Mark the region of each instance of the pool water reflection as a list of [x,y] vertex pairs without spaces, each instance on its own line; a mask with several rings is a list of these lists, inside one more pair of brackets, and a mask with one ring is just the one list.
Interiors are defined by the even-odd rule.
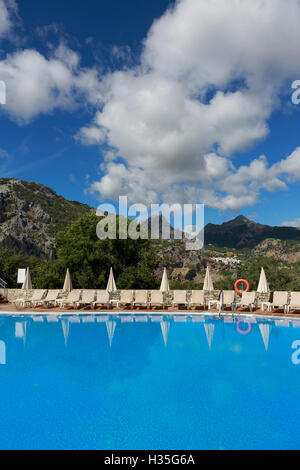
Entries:
[[12,317],[0,317],[0,449],[7,449],[224,449],[298,449],[300,439],[299,420],[300,372],[300,321],[251,319],[237,321],[229,317],[221,321],[215,318],[155,315],[151,318],[145,315],[61,317],[51,315],[28,318]]

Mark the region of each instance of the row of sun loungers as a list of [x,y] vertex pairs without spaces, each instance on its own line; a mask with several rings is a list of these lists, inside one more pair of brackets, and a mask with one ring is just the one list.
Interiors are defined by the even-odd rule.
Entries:
[[[300,309],[300,292],[291,292],[290,294],[286,291],[274,291],[272,301],[263,303],[263,310],[265,305],[271,313],[275,310],[282,310],[286,313]],[[243,293],[241,301],[237,303],[237,307],[249,307],[251,311],[255,308],[257,308],[257,296],[256,292]]]
[[[163,309],[166,305],[166,300],[163,292],[156,290],[149,291],[145,290],[121,290],[119,299],[112,299],[108,291],[104,290],[72,290],[66,298],[61,298],[61,290],[35,290],[31,298],[16,299],[15,304],[24,307],[44,307],[81,308],[88,307],[92,308],[101,307],[111,308],[111,306],[137,308],[137,307],[148,308],[158,307]],[[219,311],[229,308],[249,309],[252,311],[257,308],[258,301],[256,292],[244,292],[240,300],[236,302],[236,295],[235,291],[222,291],[221,295],[218,301],[214,301]],[[276,309],[283,309],[285,313],[300,309],[300,292],[280,292],[278,291],[273,293],[273,298],[271,302],[264,302],[263,308],[265,304],[270,312]],[[175,307],[198,308],[207,308],[204,291],[197,290],[191,291],[189,298],[185,290],[173,291],[171,304]]]
[[[53,307],[60,307],[64,308],[69,307],[78,308],[88,306],[94,308],[103,306],[108,308],[115,304],[118,307],[147,307],[164,307],[166,304],[163,291],[155,290],[150,291],[144,290],[137,291],[129,290],[124,290],[120,292],[120,300],[112,300],[108,291],[102,290],[95,291],[91,290],[72,290],[66,298],[59,298],[61,291],[57,290],[48,291],[44,290],[36,290],[31,298],[17,299],[14,304],[24,307],[36,307],[40,306],[48,308]],[[174,291],[173,306],[202,307],[206,307],[203,291],[192,291],[191,299],[187,301],[186,291]]]

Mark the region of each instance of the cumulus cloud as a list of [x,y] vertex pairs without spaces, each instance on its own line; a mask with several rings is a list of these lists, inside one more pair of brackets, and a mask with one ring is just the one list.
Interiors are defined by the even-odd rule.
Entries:
[[140,66],[114,72],[105,78],[106,91],[102,107],[90,125],[83,128],[76,137],[87,145],[104,144],[111,148],[113,156],[101,167],[105,174],[101,180],[92,184],[91,191],[99,193],[99,197],[115,197],[125,193],[134,201],[151,202],[158,199],[173,202],[193,199],[221,209],[235,209],[257,203],[261,189],[270,191],[287,189],[287,178],[298,178],[292,168],[300,162],[298,153],[287,158],[274,167],[269,167],[266,157],[255,158],[249,165],[234,167],[234,154],[249,148],[269,133],[268,120],[276,107],[287,80],[298,73],[300,64],[299,48],[300,34],[298,23],[300,4],[299,0],[245,0],[180,0],[153,24],[145,41]]
[[[289,182],[300,180],[300,153],[298,149],[282,161],[270,166],[265,156],[254,157],[250,163],[240,166],[234,160],[235,154],[250,148],[269,134],[268,120],[279,104],[282,93],[298,73],[300,65],[300,29],[297,24],[300,14],[300,0],[179,0],[159,19],[154,22],[144,42],[139,66],[132,66],[129,48],[115,48],[112,53],[125,64],[123,69],[114,71],[101,77],[95,68],[82,68],[79,54],[62,43],[46,56],[33,49],[20,50],[6,56],[0,63],[0,75],[7,85],[7,104],[2,111],[21,124],[27,123],[41,114],[52,113],[59,109],[70,110],[88,103],[95,107],[95,117],[78,131],[76,139],[84,145],[96,145],[106,152],[100,167],[103,175],[99,181],[90,181],[90,191],[99,197],[115,199],[124,194],[133,202],[201,202],[219,209],[236,209],[256,204],[262,190],[270,191],[285,190]],[[0,0],[0,17],[4,19],[2,28],[9,28],[9,1]]]
[[7,55],[5,59],[0,62],[0,78],[5,81],[7,93],[5,111],[14,119],[20,123],[27,123],[41,114],[50,113],[58,109],[72,109],[81,102],[84,96],[86,101],[96,103],[100,93],[98,76],[96,70],[80,68],[80,60],[77,53],[62,45],[50,53],[49,59],[33,49],[27,49]]
[[[118,199],[119,195],[128,195],[130,202],[143,201],[150,203],[157,203],[162,200],[171,204],[175,201],[182,204],[197,201],[203,201],[211,207],[222,210],[230,209],[235,211],[242,207],[253,206],[258,202],[260,191],[265,190],[272,192],[278,190],[286,190],[288,187],[286,182],[291,178],[295,178],[294,168],[287,169],[285,164],[289,161],[291,156],[277,164],[269,165],[265,155],[255,159],[249,164],[237,167],[227,158],[212,153],[203,156],[203,165],[201,169],[195,170],[195,174],[183,183],[183,177],[179,174],[176,182],[172,172],[161,172],[151,169],[143,169],[136,167],[127,167],[122,163],[116,163],[110,160],[105,166],[106,174],[97,182],[91,184],[90,191],[109,199]],[[298,156],[298,169],[300,166],[300,148],[292,153]]]

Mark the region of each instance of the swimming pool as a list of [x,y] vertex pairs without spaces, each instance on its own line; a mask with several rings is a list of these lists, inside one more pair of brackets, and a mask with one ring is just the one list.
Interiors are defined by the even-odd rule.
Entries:
[[99,316],[71,317],[40,316],[33,318],[0,317],[0,449],[167,449],[298,449],[300,440],[299,412],[300,380],[300,321],[278,321],[259,319],[233,321],[231,317],[221,320],[200,316],[195,318],[135,315],[114,317]]

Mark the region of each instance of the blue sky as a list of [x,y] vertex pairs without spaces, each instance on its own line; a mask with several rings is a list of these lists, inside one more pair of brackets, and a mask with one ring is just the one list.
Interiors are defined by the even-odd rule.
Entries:
[[0,79],[5,81],[7,88],[7,104],[0,106],[0,176],[37,181],[50,187],[68,199],[81,201],[96,207],[101,202],[115,200],[120,195],[127,195],[132,202],[148,204],[161,201],[172,202],[206,203],[206,222],[220,223],[241,213],[262,223],[277,225],[287,222],[295,226],[300,225],[300,215],[298,210],[300,171],[300,107],[291,103],[292,82],[300,78],[299,32],[300,4],[298,0],[243,0],[239,2],[220,0],[218,9],[214,8],[214,0],[182,0],[171,10],[173,2],[165,0],[113,0],[86,0],[83,5],[80,0],[42,2],[35,0],[0,0]]

